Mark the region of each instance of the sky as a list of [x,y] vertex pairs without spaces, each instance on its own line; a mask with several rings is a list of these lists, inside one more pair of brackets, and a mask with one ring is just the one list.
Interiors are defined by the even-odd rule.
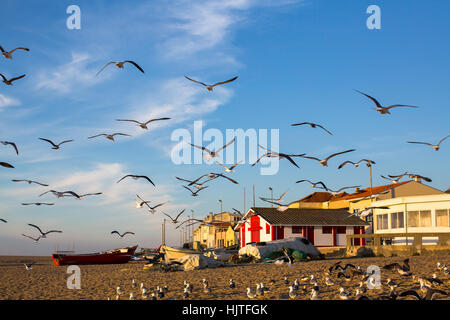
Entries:
[[[431,177],[431,186],[444,191],[450,188],[450,139],[444,142],[437,153],[428,146],[409,144],[405,141],[423,141],[435,143],[450,133],[449,43],[448,1],[434,1],[432,6],[426,1],[334,1],[314,0],[146,1],[89,0],[52,2],[3,0],[0,15],[0,45],[8,50],[21,46],[30,48],[30,52],[16,51],[12,60],[0,58],[0,72],[8,78],[26,74],[11,87],[0,83],[0,141],[14,141],[19,149],[19,156],[8,146],[0,145],[0,160],[15,165],[14,169],[0,167],[0,217],[9,222],[0,226],[0,255],[50,255],[56,248],[90,252],[137,244],[141,247],[157,247],[161,241],[162,211],[151,214],[135,207],[136,193],[153,204],[169,201],[161,210],[173,216],[183,209],[199,218],[220,210],[220,199],[226,211],[252,207],[252,185],[256,186],[256,206],[267,206],[258,197],[269,197],[271,186],[276,197],[288,190],[283,202],[291,202],[317,190],[306,184],[295,184],[299,179],[322,180],[331,188],[353,185],[369,186],[369,172],[366,166],[337,168],[342,161],[368,158],[376,162],[373,168],[373,185],[390,183],[379,176],[411,172]],[[279,152],[324,157],[332,153],[349,149],[357,151],[331,159],[327,168],[312,160],[296,158],[300,169],[281,159],[276,175],[261,175],[260,164],[253,166],[248,157],[230,175],[239,185],[218,178],[193,198],[175,177],[194,179],[207,172],[225,172],[218,164],[175,164],[170,156],[179,143],[171,138],[178,129],[193,133],[196,121],[202,121],[204,131],[225,133],[227,129],[279,130]],[[100,192],[104,194],[78,200],[71,198],[56,199],[50,194],[38,196],[51,188],[59,191],[72,190],[79,193]],[[405,104],[420,108],[394,108],[391,115],[382,115],[373,110],[374,104],[355,89],[376,97],[382,105]],[[35,243],[20,234],[36,236],[36,231],[27,223],[64,231]],[[81,29],[68,29],[66,22],[70,15],[65,11],[73,3],[81,9]],[[372,4],[381,9],[381,29],[368,29],[366,22],[370,15],[366,10]],[[122,71],[111,65],[99,75],[95,75],[108,61],[134,60],[146,71],[144,75],[128,63]],[[148,120],[156,117],[171,117],[168,121],[154,122],[146,132],[132,123],[118,122],[114,119]],[[239,76],[237,80],[209,91],[185,79],[185,75],[209,84]],[[166,244],[179,246],[180,232],[167,220]],[[86,139],[96,134],[122,132],[132,137],[118,137],[115,142],[102,138]],[[141,180],[117,181],[126,174],[148,175],[157,186]],[[332,132],[332,136],[319,129],[290,125],[304,121],[319,123]],[[75,139],[55,151],[39,137],[59,141]],[[49,184],[50,188],[11,182],[11,179],[30,179]],[[54,206],[21,206],[22,202],[55,202]],[[113,230],[136,232],[122,239],[109,233]],[[212,150],[226,141],[213,141]],[[206,138],[198,144],[207,146],[212,143]],[[240,160],[226,157],[228,165]]]

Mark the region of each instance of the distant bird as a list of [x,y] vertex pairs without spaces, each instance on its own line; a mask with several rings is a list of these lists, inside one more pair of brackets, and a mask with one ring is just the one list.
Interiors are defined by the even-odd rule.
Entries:
[[319,294],[319,288],[318,286],[314,286],[312,289],[310,297],[310,300],[322,300],[322,298]]
[[[202,183],[197,183],[194,181],[189,180],[178,177],[174,177],[177,179],[181,181],[187,182],[190,184],[188,185],[193,185],[195,188],[200,189],[202,189],[208,187],[204,185],[205,183],[214,179],[215,178],[211,178],[207,180]],[[197,179],[197,181],[201,179],[203,176],[201,178]]]
[[96,75],[97,76],[108,66],[112,64],[113,64],[118,68],[120,69],[124,69],[124,65],[125,63],[129,63],[133,65],[140,71],[143,73],[145,73],[143,69],[136,63],[134,61],[126,60],[127,61],[119,62],[113,62],[115,61],[108,62],[101,70],[100,69]]
[[288,280],[287,276],[284,276],[284,284],[288,285],[289,284],[289,280]]
[[304,158],[315,160],[319,162],[322,166],[328,166],[328,160],[331,159],[331,158],[341,154],[345,154],[346,153],[355,151],[355,149],[350,149],[352,150],[348,150],[341,152],[335,153],[322,160],[318,158],[309,156],[301,156]]
[[24,263],[24,265],[27,271],[31,270],[33,265],[37,263],[36,262],[33,262],[29,263]]
[[148,207],[148,212],[154,214],[156,212],[156,208],[157,208],[169,202],[167,200],[166,202],[160,203],[154,206],[151,206],[147,204],[147,205],[149,208]]
[[124,234],[121,234],[117,231],[115,230],[110,233],[112,234],[116,234],[120,236],[122,239],[125,235],[130,234],[134,235],[136,233],[128,231],[123,233]]
[[416,106],[404,105],[398,104],[385,107],[381,106],[381,104],[374,98],[364,93],[357,90],[354,90],[361,94],[367,97],[373,101],[376,105],[376,106],[375,110],[377,111],[381,114],[390,114],[390,113],[389,109],[397,107],[402,107],[419,108]]
[[119,135],[122,136],[130,136],[130,135],[122,133],[116,133],[112,134],[100,134],[93,136],[87,138],[90,139],[98,137],[103,136],[112,141],[115,141],[114,137]]
[[7,85],[13,85],[13,82],[20,79],[25,77],[26,75],[24,74],[20,76],[13,78],[12,78],[8,80],[4,75],[0,73],[0,75],[3,79],[3,83],[5,83]]
[[214,158],[218,157],[218,153],[233,143],[234,143],[236,138],[233,138],[232,140],[223,146],[219,148],[215,151],[212,151],[205,147],[201,146],[199,146],[189,143],[192,146],[203,151],[203,158],[207,161],[208,161]]
[[143,129],[148,130],[148,124],[155,121],[168,120],[172,119],[170,118],[165,117],[163,118],[158,118],[149,120],[145,122],[141,122],[134,120],[120,119],[116,119],[116,121],[128,122],[132,122],[137,124],[137,125]]
[[143,299],[147,299],[149,296],[147,290],[144,288],[143,287],[141,294]]
[[386,177],[387,176],[381,175],[380,176],[381,178],[391,181],[391,183],[395,184],[399,183],[399,182],[403,177],[403,175],[399,176],[395,179]]
[[48,139],[42,138],[38,138],[41,140],[45,141],[49,143],[53,146],[52,149],[56,150],[60,149],[60,147],[62,144],[74,141],[75,140],[66,140],[58,144],[55,144],[55,143]]
[[34,205],[38,206],[45,205],[50,206],[55,204],[53,203],[44,203],[38,202],[34,202],[32,203],[22,203],[22,205],[26,206],[30,205]]
[[347,161],[346,161],[342,163],[338,166],[338,169],[340,169],[346,165],[347,164],[353,164],[354,167],[358,167],[361,162],[366,162],[367,167],[369,167],[374,164],[377,164],[373,161],[368,159],[362,159],[357,162]]
[[450,137],[450,135],[447,136],[440,140],[438,144],[436,145],[434,145],[430,143],[424,142],[419,142],[409,141],[406,143],[418,144],[422,144],[431,146],[435,151],[438,151],[440,148],[440,144],[449,137]]
[[239,77],[237,76],[231,79],[221,82],[216,83],[212,85],[208,85],[204,83],[190,78],[186,76],[185,77],[185,78],[191,81],[202,85],[209,91],[213,91],[213,90],[215,86],[225,84],[233,81],[237,79]]
[[247,289],[247,297],[251,299],[254,299],[256,296],[256,294],[251,292],[251,290],[248,286]]
[[8,168],[14,168],[14,166],[8,163],[4,162],[0,162],[0,166]]
[[268,152],[264,154],[256,160],[256,161],[252,166],[256,165],[263,157],[274,158],[278,158],[279,160],[283,158],[286,159],[298,168],[300,168],[299,167],[292,158],[293,157],[300,157],[305,155],[306,154],[294,155],[290,155],[282,153],[275,152],[268,149],[260,145],[258,146]]
[[295,183],[309,182],[314,189],[317,185],[322,185],[323,189],[327,189],[326,185],[321,181],[316,182],[312,182],[309,180],[308,180],[302,179],[304,180],[300,180]]
[[189,187],[185,186],[182,187],[190,191],[192,196],[198,196],[198,192],[206,188],[208,187],[206,186],[203,188],[196,190],[195,192],[190,189]]
[[264,201],[268,200],[273,201],[278,201],[278,202],[282,200],[283,197],[287,194],[288,190],[286,190],[279,198],[275,199],[268,198],[262,197],[259,198]]
[[19,155],[19,152],[17,146],[14,142],[4,141],[0,141],[0,143],[6,146],[9,145],[11,145],[14,149],[17,155]]
[[47,187],[49,186],[46,184],[41,183],[36,181],[23,179],[19,180],[17,179],[13,179],[10,181],[15,182],[27,182],[28,184],[32,184],[32,183]]
[[12,59],[12,53],[17,50],[30,51],[30,49],[22,47],[18,47],[9,51],[3,50],[5,49],[1,46],[0,45],[0,50],[3,56],[8,59]]
[[326,277],[325,282],[325,284],[328,286],[332,286],[336,284],[328,277]]
[[211,292],[211,288],[207,285],[209,284],[205,283],[204,286],[203,292],[206,294],[212,293]]
[[388,177],[393,178],[401,178],[405,176],[407,176],[412,179],[418,179],[425,180],[427,182],[431,182],[433,181],[429,178],[424,176],[422,176],[418,174],[414,174],[406,172],[400,175],[388,175]]
[[409,259],[405,259],[403,262],[403,266],[398,263],[387,264],[381,268],[385,270],[389,270],[393,269],[397,270],[400,275],[406,276],[410,276],[413,274],[410,272]]
[[150,206],[147,204],[151,202],[150,201],[146,201],[142,199],[139,195],[136,194],[137,198],[141,201],[136,201],[136,208],[142,208],[144,204],[148,206]]
[[124,292],[119,285],[116,289],[116,292],[119,296],[123,294]]
[[235,288],[235,284],[232,278],[231,280],[230,278],[229,282],[229,286],[232,290],[233,289]]
[[314,128],[318,127],[322,129],[326,132],[331,135],[334,135],[329,131],[327,130],[322,126],[321,125],[309,122],[304,122],[300,123],[293,124],[290,126],[295,126],[308,125],[312,128]]
[[169,215],[163,212],[163,214],[170,218],[174,224],[178,223],[178,218],[183,214],[186,209],[184,209],[174,218],[173,218]]
[[135,280],[133,278],[132,281],[132,287],[135,288],[137,287],[137,284]]
[[326,190],[332,194],[334,196],[335,196],[342,192],[342,191],[346,189],[350,189],[353,188],[353,189],[361,187],[362,186],[345,186],[347,187],[343,187],[337,190],[333,190],[328,188],[324,189]]
[[209,177],[209,180],[206,181],[202,183],[202,184],[215,179],[218,178],[223,178],[235,184],[239,184],[237,181],[223,174],[219,173],[209,173],[203,175],[190,183],[189,186],[193,185],[194,184],[198,184],[198,181],[204,177]]
[[183,299],[188,299],[189,297],[188,289],[189,288],[185,287],[183,293]]
[[46,235],[52,233],[62,233],[62,231],[56,230],[52,230],[45,232],[44,232],[36,225],[32,224],[28,224],[28,225],[33,227],[37,229],[40,233],[41,235],[40,237],[44,239],[45,237],[46,239]]
[[5,223],[7,223],[7,220],[6,220],[2,218],[0,218],[0,222],[1,221]]
[[126,175],[123,177],[118,181],[115,183],[118,183],[125,179],[125,178],[130,177],[134,179],[134,180],[143,179],[144,179],[151,183],[152,185],[156,187],[152,180],[148,177],[143,175],[134,175],[128,174],[130,175]]
[[68,196],[72,196],[77,198],[81,197],[79,195],[72,191],[67,191],[61,192],[54,190],[49,190],[39,195],[39,197],[40,197],[48,193],[52,193],[54,195],[58,198],[60,198]]
[[21,235],[25,237],[26,237],[32,240],[37,243],[40,239],[42,237],[40,236],[36,238],[34,238],[30,236],[23,234]]
[[241,163],[243,162],[241,161],[233,165],[229,168],[217,161],[215,162],[220,165],[224,168],[225,168],[225,172],[230,173],[235,171],[233,169]]
[[289,209],[289,205],[287,204],[283,204],[277,201],[266,200],[266,199],[260,197],[260,198],[262,201],[277,205],[278,206],[277,209],[278,211],[283,212]]

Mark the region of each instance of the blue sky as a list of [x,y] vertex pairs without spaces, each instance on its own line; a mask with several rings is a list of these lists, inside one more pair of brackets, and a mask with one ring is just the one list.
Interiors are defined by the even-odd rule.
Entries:
[[[426,146],[406,144],[408,140],[436,142],[449,134],[449,54],[448,1],[435,1],[432,6],[426,1],[265,1],[245,0],[199,2],[195,1],[54,1],[43,6],[41,2],[3,0],[0,15],[0,44],[6,49],[22,46],[30,47],[30,52],[16,52],[12,60],[0,59],[0,72],[8,76],[28,75],[11,86],[0,85],[0,140],[16,141],[21,155],[16,156],[10,148],[0,145],[1,160],[12,163],[16,169],[0,168],[0,216],[10,223],[0,225],[0,254],[50,254],[57,244],[63,249],[73,244],[80,251],[100,250],[138,243],[145,248],[159,245],[163,214],[150,215],[134,208],[135,193],[155,202],[171,200],[164,210],[172,215],[185,208],[200,218],[220,209],[219,199],[223,199],[224,209],[243,208],[243,187],[247,190],[247,209],[251,204],[251,187],[255,184],[257,196],[269,196],[268,186],[273,186],[276,196],[289,189],[285,201],[293,201],[315,191],[310,186],[295,184],[298,179],[319,179],[336,188],[346,185],[368,186],[369,175],[367,167],[336,169],[341,161],[369,158],[377,162],[373,169],[374,185],[385,184],[379,174],[398,174],[409,171],[433,178],[432,186],[442,190],[450,188],[450,173],[446,165],[450,157],[450,140],[443,143],[439,153]],[[241,165],[232,175],[240,185],[216,181],[194,199],[174,177],[193,178],[207,172],[221,172],[217,165],[173,165],[169,152],[176,143],[169,139],[173,131],[182,127],[192,131],[194,120],[204,120],[205,129],[280,129],[280,152],[324,157],[333,152],[356,148],[352,154],[332,159],[328,168],[308,159],[299,160],[300,170],[282,160],[277,176],[261,176],[257,166]],[[51,184],[51,188],[86,192],[105,192],[102,196],[76,200],[37,196],[47,188],[11,183],[11,179],[28,178]],[[420,106],[416,109],[394,109],[391,115],[381,115],[374,111],[372,102],[352,89],[357,89],[376,97],[384,105],[401,103]],[[19,235],[36,233],[27,223],[37,224],[46,229],[58,228],[64,231],[36,244]],[[113,121],[118,118],[143,119],[168,116],[173,120],[154,124],[147,133],[131,124]],[[144,68],[145,76],[129,65],[122,70],[111,67],[95,78],[95,74],[107,61],[132,59]],[[209,92],[185,79],[185,75],[210,83],[240,75],[237,81]],[[66,9],[71,3],[81,7],[81,30],[66,29]],[[381,7],[381,31],[366,28],[367,7],[373,3]],[[158,187],[132,180],[116,184],[117,180],[128,173],[149,175]],[[290,127],[291,123],[304,121],[320,123],[333,132],[333,137],[307,127]],[[124,132],[134,136],[120,138],[114,143],[105,139],[88,140],[87,136],[103,133]],[[75,139],[56,152],[38,137],[59,141]],[[20,202],[55,201],[54,207],[23,207]],[[179,233],[169,224],[167,230],[168,244],[179,244]],[[137,236],[119,239],[109,234],[111,230],[134,231]]]

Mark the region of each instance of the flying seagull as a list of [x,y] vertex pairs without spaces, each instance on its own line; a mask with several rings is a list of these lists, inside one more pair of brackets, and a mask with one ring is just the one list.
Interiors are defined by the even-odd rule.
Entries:
[[18,47],[9,51],[3,50],[5,49],[1,46],[0,45],[0,50],[3,56],[8,59],[12,59],[12,53],[17,50],[31,51],[30,50],[30,49],[22,47]]
[[2,218],[0,218],[0,222],[1,221],[5,223],[7,223],[7,220],[6,220]]
[[419,142],[409,141],[406,143],[418,144],[422,144],[431,146],[435,151],[438,151],[440,148],[440,144],[449,137],[450,137],[450,135],[447,136],[440,140],[438,144],[436,145],[431,144],[426,142]]
[[283,212],[289,209],[289,205],[286,205],[282,204],[278,201],[273,201],[265,199],[260,197],[261,200],[269,203],[274,204],[278,206],[277,209],[279,211]]
[[343,190],[353,188],[359,188],[362,186],[345,186],[347,187],[343,187],[337,190],[332,190],[328,188],[325,188],[325,190],[327,190],[329,192],[334,196],[342,192]]
[[[400,179],[405,176],[407,176],[412,179],[422,179],[428,182],[432,182],[433,181],[429,178],[424,176],[422,176],[418,174],[414,174],[406,172],[400,175],[388,175],[389,178],[396,178]],[[391,180],[394,181],[396,180]],[[384,178],[386,178],[385,176]]]
[[40,236],[36,238],[34,238],[30,236],[23,234],[21,235],[25,237],[26,237],[36,242],[36,243],[40,240],[41,236]]
[[[185,179],[177,177],[174,177],[177,179],[181,181],[188,182],[190,186],[191,185],[194,185],[195,188],[200,189],[202,189],[208,187],[204,185],[205,183],[214,179],[215,178],[211,178],[207,180],[206,180],[202,183],[197,183],[194,181],[192,181]],[[200,178],[196,180],[200,180],[203,176]]]
[[196,190],[195,192],[191,190],[191,189],[186,186],[183,185],[183,187],[191,192],[191,195],[195,197],[196,196],[198,196],[198,192],[208,187],[209,186],[206,186],[203,188]]
[[44,203],[38,202],[34,202],[32,203],[22,203],[22,205],[26,206],[30,205],[34,205],[38,206],[45,205],[50,206],[55,204],[53,203]]
[[[239,184],[237,181],[231,178],[230,178],[223,174],[217,173],[209,173],[201,176],[195,180],[190,183],[189,182],[189,186],[196,184],[198,185],[198,181],[202,179],[204,177],[209,177],[209,179],[205,181],[200,185],[202,185],[207,182],[215,179],[221,177],[226,179],[235,184]],[[196,188],[200,188],[198,187],[196,186]]]
[[286,190],[279,198],[275,199],[270,198],[260,197],[260,199],[264,201],[268,200],[273,201],[278,201],[278,202],[282,200],[283,197],[287,194],[288,190]]
[[175,219],[173,218],[169,215],[163,212],[163,214],[170,218],[174,224],[178,223],[178,218],[183,214],[186,209],[183,209],[175,218]]
[[368,159],[362,159],[357,162],[347,161],[346,161],[342,163],[338,166],[338,169],[340,169],[346,165],[347,164],[353,164],[354,167],[358,167],[361,162],[366,162],[367,167],[369,167],[373,164],[377,164],[373,161]]
[[225,84],[233,81],[237,79],[239,77],[237,76],[231,79],[221,82],[216,83],[212,85],[208,85],[204,83],[190,78],[186,76],[184,77],[189,80],[202,85],[209,91],[213,91],[213,88],[218,85]]
[[2,166],[8,168],[14,168],[14,166],[8,163],[4,162],[0,162],[0,166]]
[[17,155],[19,155],[19,152],[17,147],[15,143],[13,142],[4,141],[0,141],[1,144],[6,145],[4,146],[10,145],[14,148]]
[[120,236],[122,239],[126,234],[130,234],[134,235],[136,233],[128,231],[123,233],[124,234],[120,234],[118,231],[114,230],[116,231],[112,231],[111,234],[116,234]]
[[112,141],[116,141],[114,140],[114,136],[118,135],[123,136],[130,136],[130,135],[122,133],[115,133],[113,134],[99,134],[94,136],[88,137],[88,139],[97,138],[95,137],[103,136]]
[[298,168],[300,168],[299,167],[291,157],[299,156],[303,156],[306,154],[294,155],[290,155],[282,153],[274,152],[260,145],[258,146],[268,152],[264,154],[259,158],[257,160],[252,166],[253,166],[260,161],[263,157],[276,158],[280,159],[285,158],[295,166]]
[[234,137],[232,140],[223,146],[219,148],[215,151],[212,151],[206,148],[206,147],[194,145],[190,143],[189,143],[190,145],[203,151],[203,155],[204,159],[208,161],[212,159],[218,157],[218,153],[236,141]]
[[24,265],[27,271],[28,269],[28,271],[31,270],[33,265],[37,263],[36,262],[32,262],[30,263],[24,263]]
[[13,85],[13,81],[15,81],[19,79],[23,78],[27,75],[24,74],[20,76],[13,78],[12,78],[8,80],[4,75],[0,73],[0,75],[3,79],[3,83],[5,83],[7,85]]
[[404,105],[398,104],[385,107],[381,106],[381,104],[374,98],[364,93],[357,90],[354,90],[361,94],[367,97],[373,101],[375,103],[377,107],[374,109],[377,111],[381,114],[390,114],[390,113],[389,109],[397,107],[402,107],[419,108],[416,106]]
[[52,230],[45,232],[44,232],[40,229],[41,228],[33,224],[28,224],[28,225],[33,227],[37,229],[41,234],[41,238],[46,238],[46,235],[52,233],[62,233],[62,231],[56,230]]
[[148,129],[147,125],[152,122],[154,121],[169,120],[172,118],[163,117],[165,118],[158,118],[149,120],[145,122],[141,122],[134,120],[120,119],[116,119],[116,121],[129,122],[133,122],[137,124],[137,125],[143,129],[148,130]]
[[41,183],[36,181],[23,179],[17,180],[19,179],[13,179],[10,181],[17,182],[27,182],[28,184],[32,184],[32,183],[47,187],[49,186],[49,185]]
[[52,193],[53,194],[58,198],[60,198],[68,196],[72,196],[78,198],[80,197],[75,193],[72,191],[67,191],[61,192],[53,190],[49,190],[39,195],[39,197],[40,197],[48,193]]
[[334,135],[329,131],[327,130],[322,126],[321,125],[309,122],[304,122],[300,123],[293,124],[290,126],[295,126],[308,125],[312,128],[314,128],[318,127],[322,129],[326,132],[331,135]]
[[328,166],[328,160],[335,156],[346,153],[355,151],[355,149],[350,149],[352,150],[348,150],[341,152],[335,153],[322,160],[318,158],[309,156],[303,156],[301,157],[306,158],[318,161],[322,166]]
[[405,175],[401,175],[397,177],[396,178],[396,179],[385,177],[387,176],[380,175],[382,178],[390,181],[394,184],[400,183],[399,182],[403,177]]
[[58,144],[56,144],[50,140],[48,139],[42,138],[38,138],[41,140],[45,141],[49,143],[53,146],[52,149],[57,150],[59,149],[62,144],[74,141],[75,140],[66,140]]
[[327,189],[326,185],[321,181],[315,182],[311,182],[310,180],[302,179],[304,180],[300,180],[295,183],[308,182],[309,182],[313,188],[316,188],[317,185],[322,185],[323,189],[324,189],[328,190]]
[[216,163],[220,165],[224,168],[225,168],[225,172],[230,173],[235,171],[233,169],[241,163],[242,163],[242,159],[240,162],[236,163],[229,168],[225,166],[226,165],[219,163],[221,162],[216,161]]
[[142,199],[139,195],[135,195],[141,200],[141,202],[137,202],[136,200],[136,208],[143,208],[141,207],[145,204],[148,208],[148,211],[153,214],[157,211],[155,209],[167,203],[169,201],[162,203],[160,203],[154,206],[153,207],[149,205],[149,202],[151,201],[146,201]]
[[130,177],[134,179],[135,180],[141,179],[141,178],[146,180],[151,183],[151,184],[155,186],[155,185],[149,177],[141,175],[134,175],[128,174],[130,175],[126,175],[123,177],[118,181],[115,183],[118,183],[125,179],[125,178]]
[[143,73],[145,73],[143,69],[136,63],[134,61],[126,60],[128,61],[118,62],[114,62],[112,61],[106,64],[96,75],[97,76],[108,66],[112,64],[113,64],[120,69],[124,69],[124,64],[126,63],[130,63],[136,67],[139,70]]

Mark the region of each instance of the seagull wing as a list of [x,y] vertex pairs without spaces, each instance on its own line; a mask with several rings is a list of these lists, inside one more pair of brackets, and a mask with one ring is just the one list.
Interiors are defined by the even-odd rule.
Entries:
[[28,225],[33,227],[37,229],[38,229],[39,232],[43,235],[44,234],[41,229],[37,226],[33,224],[28,224]]
[[121,181],[128,177],[132,177],[132,175],[127,175],[123,177],[118,181],[116,183],[122,182]]
[[169,120],[172,118],[165,117],[164,118],[160,118],[152,119],[146,122],[145,124],[149,124],[150,122],[157,121],[165,120]]
[[351,164],[356,164],[354,162],[350,161],[346,161],[342,163],[338,166],[338,169],[340,169],[346,165],[346,164],[350,163]]
[[73,142],[75,140],[66,140],[60,143],[58,144],[61,145],[69,142]]
[[276,200],[281,201],[284,196],[285,196],[288,191],[287,189],[286,191]]
[[438,146],[445,140],[449,137],[450,137],[450,135],[447,136],[439,141]]
[[0,46],[0,51],[4,53],[5,52],[6,52],[2,46]]
[[308,122],[304,122],[300,123],[293,124],[290,126],[299,126],[307,124],[311,124]]
[[19,155],[19,152],[17,147],[15,143],[13,142],[4,141],[3,143],[6,144],[8,144],[12,146],[15,150],[17,155]]
[[119,234],[117,235],[121,236],[119,232],[115,230],[110,233],[112,234]]
[[174,219],[169,215],[164,212],[161,212],[168,217],[173,221],[175,221],[175,219]]
[[238,166],[238,165],[242,163],[242,160],[237,163],[233,165],[229,168],[231,170]]
[[130,135],[122,133],[115,133],[111,135],[114,136],[119,135],[124,136],[130,136]]
[[194,181],[187,180],[182,178],[176,177],[175,178],[181,181],[188,182],[190,183]]
[[49,231],[48,231],[44,234],[57,233],[64,233],[62,231],[56,230],[51,230]]
[[31,237],[24,234],[21,235],[25,237],[26,237],[35,241],[37,241],[41,238],[40,237],[36,238]]
[[130,234],[135,235],[135,233],[134,232],[130,232],[129,231],[125,232],[122,236],[122,237],[126,235],[126,234]]
[[203,151],[205,151],[209,153],[212,153],[210,150],[205,147],[201,146],[197,146],[193,144],[189,143],[190,145]]
[[319,127],[329,134],[332,135],[333,135],[333,134],[322,126],[317,124],[315,125],[318,127]]
[[13,168],[15,167],[10,164],[5,162],[0,162],[0,165],[7,168]]
[[124,61],[124,63],[131,63],[133,65],[139,70],[143,73],[145,73],[143,69],[136,63],[133,61],[132,61],[126,60],[128,61]]
[[237,76],[233,78],[222,82],[218,82],[210,86],[213,87],[219,85],[228,83],[233,81],[237,79],[239,77]]
[[116,119],[116,121],[129,122],[133,122],[138,124],[142,124],[140,122],[135,120],[121,119]]
[[152,185],[156,187],[152,180],[148,177],[146,176],[138,176],[136,177],[142,178],[146,180],[152,184]]
[[101,136],[108,136],[105,134],[97,134],[99,135],[95,135],[87,138],[90,139],[95,138]]
[[431,146],[434,146],[430,143],[424,142],[417,142],[411,141],[407,141],[407,143],[418,144],[423,144]]
[[375,103],[378,108],[383,108],[379,102],[374,98],[360,91],[356,90],[354,90],[360,93],[361,94],[362,94],[370,99]]
[[30,49],[22,47],[18,47],[14,49],[13,48],[10,52],[9,50],[9,53],[13,53],[14,51],[19,50],[30,51]]
[[108,66],[117,62],[110,62],[108,63],[101,69],[97,72],[96,76],[97,76]]
[[190,78],[186,76],[184,77],[189,80],[202,85],[206,87],[207,85],[204,83]]
[[12,82],[19,79],[23,78],[27,75],[24,74],[22,75],[11,79],[8,81]]
[[398,104],[397,105],[393,105],[386,107],[385,108],[385,109],[389,109],[397,107],[404,107],[419,108],[416,106],[406,105],[402,105]]
[[6,77],[2,74],[0,72],[0,76],[4,79],[2,80],[7,81]]
[[327,157],[326,160],[328,160],[333,157],[341,154],[345,154],[346,153],[355,151],[355,149],[349,149],[351,150],[347,150],[342,152],[335,153]]
[[186,209],[184,209],[176,216],[175,221],[184,213]]
[[216,175],[224,178],[230,181],[235,184],[240,184],[235,180],[230,178],[222,174],[218,174]]
[[57,145],[54,144],[51,140],[43,138],[39,138],[39,139],[47,142],[51,144],[56,147]]
[[280,156],[285,158],[289,161],[295,166],[298,168],[300,167],[295,163],[295,162],[289,155],[283,154],[279,154]]
[[234,143],[236,138],[233,138],[232,140],[225,145],[221,147],[216,150],[216,153],[222,150],[223,149],[224,149],[233,143]]

